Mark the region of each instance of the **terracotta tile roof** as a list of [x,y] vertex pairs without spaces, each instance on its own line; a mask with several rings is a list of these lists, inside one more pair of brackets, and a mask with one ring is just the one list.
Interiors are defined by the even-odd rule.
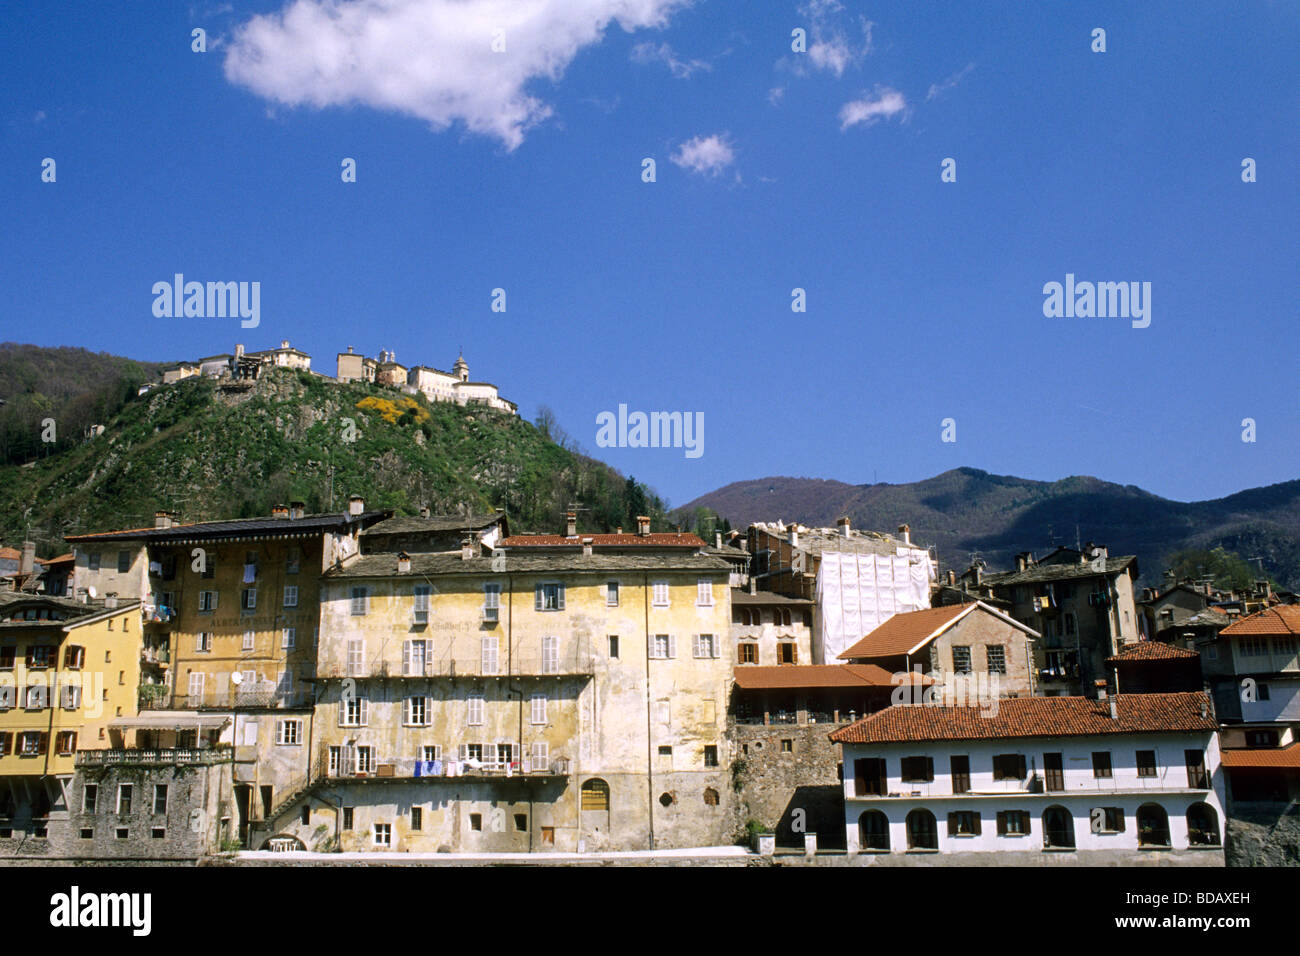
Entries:
[[1223,636],[1242,636],[1265,635],[1290,636],[1300,634],[1300,605],[1278,605],[1251,614],[1226,627],[1219,633]]
[[837,657],[844,660],[893,656],[906,654],[937,632],[945,630],[960,617],[979,605],[969,604],[926,609],[895,614]]
[[1182,648],[1160,641],[1147,640],[1128,644],[1115,655],[1107,658],[1107,663],[1116,662],[1194,659],[1199,657],[1198,652]]
[[[775,666],[737,666],[734,671],[735,684],[741,690],[768,690],[791,689],[888,687],[895,686],[891,673],[875,664],[861,665],[797,665]],[[907,674],[908,682],[930,683],[932,679],[919,675]]]
[[1214,732],[1217,728],[1206,694],[1198,692],[1115,695],[1118,717],[1110,717],[1109,702],[1077,697],[1032,697],[999,699],[995,715],[989,707],[973,706],[894,705],[831,734],[831,740],[844,743],[883,743],[1037,737],[1054,737],[1171,732]]
[[0,559],[8,559],[17,560],[21,559],[21,550],[9,547],[0,547]]
[[680,547],[705,548],[705,542],[693,533],[673,533],[632,534],[580,534],[572,537],[546,534],[510,536],[501,542],[499,546],[509,548],[538,547],[581,547],[583,538],[591,538],[595,547],[632,546]]
[[1300,743],[1294,743],[1283,748],[1271,749],[1222,749],[1221,754],[1221,763],[1223,767],[1244,769],[1257,768],[1285,768],[1300,769]]

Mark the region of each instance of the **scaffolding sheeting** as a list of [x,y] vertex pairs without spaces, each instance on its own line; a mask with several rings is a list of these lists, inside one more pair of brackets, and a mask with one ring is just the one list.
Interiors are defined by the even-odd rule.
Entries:
[[814,664],[835,664],[839,654],[897,613],[930,608],[930,585],[936,576],[934,565],[927,552],[900,547],[894,556],[822,551],[816,584],[818,614]]

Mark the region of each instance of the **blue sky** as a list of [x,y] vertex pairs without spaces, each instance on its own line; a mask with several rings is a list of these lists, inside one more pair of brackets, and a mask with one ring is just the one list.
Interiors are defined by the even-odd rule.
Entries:
[[[1198,3],[733,3],[666,0],[399,0],[341,4],[333,20],[313,2],[145,3],[10,3],[0,35],[0,272],[6,292],[0,339],[81,346],[160,362],[289,340],[332,375],[336,351],[394,349],[402,362],[448,368],[462,346],[475,378],[496,382],[530,420],[544,403],[583,447],[679,503],[731,481],[775,474],[903,483],[962,465],[1045,480],[1086,473],[1185,500],[1296,478],[1300,423],[1296,400],[1300,5],[1294,2]],[[151,285],[180,271],[189,279],[261,282],[261,327],[241,330],[237,319],[153,317]],[[689,460],[681,449],[596,449],[596,415],[618,408],[704,412],[704,455]],[[1070,273],[1080,280],[1151,282],[1151,326],[1137,330],[1124,318],[1045,318],[1042,287]],[[341,158],[357,159],[357,183],[340,182]],[[208,53],[190,52],[193,28],[207,30]],[[57,160],[57,182],[41,183],[42,158]],[[1242,183],[1242,158],[1256,159],[1258,182]],[[808,31],[807,53],[790,51],[795,27]],[[657,182],[641,182],[642,158],[656,159]],[[944,158],[957,160],[957,182],[939,181]],[[806,289],[807,313],[791,312],[793,288]],[[956,419],[956,443],[941,442],[941,420]],[[1257,442],[1240,441],[1245,417],[1257,420]],[[490,310],[495,287],[507,291],[507,312]],[[1106,29],[1106,53],[1091,52],[1095,27]],[[500,27],[506,52],[489,49]]]

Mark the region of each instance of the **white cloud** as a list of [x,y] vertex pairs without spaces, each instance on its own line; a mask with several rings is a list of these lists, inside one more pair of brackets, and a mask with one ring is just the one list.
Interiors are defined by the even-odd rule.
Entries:
[[871,52],[873,23],[861,17],[857,18],[862,34],[860,43],[839,24],[832,22],[834,15],[841,13],[844,8],[835,0],[810,0],[798,8],[799,14],[807,19],[809,42],[806,54],[794,56],[792,66],[796,73],[805,73],[803,62],[809,62],[814,69],[832,72],[838,78],[851,66],[856,66]]
[[952,75],[941,83],[931,85],[926,97],[927,102],[933,100],[946,91],[955,87],[975,68],[975,63],[970,63],[960,71]]
[[[415,116],[442,130],[459,121],[473,133],[497,138],[511,151],[523,142],[525,131],[552,116],[552,107],[526,89],[530,82],[540,79],[558,80],[580,49],[600,42],[607,27],[615,21],[626,31],[665,26],[671,14],[691,0],[291,0],[280,12],[255,16],[237,28],[224,63],[226,78],[274,103],[317,107],[358,105]],[[492,51],[496,30],[504,37],[505,52]]]
[[869,126],[882,119],[888,119],[906,111],[907,105],[903,94],[891,88],[877,86],[873,94],[864,94],[862,98],[845,103],[840,111],[841,131],[860,124]]
[[735,153],[725,134],[714,134],[707,137],[697,136],[681,145],[675,154],[669,157],[674,164],[689,171],[706,175],[717,176],[734,161]]
[[782,102],[786,91],[784,87],[775,87],[769,90],[768,101],[773,107],[777,106]]
[[675,78],[684,79],[688,78],[695,72],[712,70],[711,63],[697,59],[686,61],[679,59],[668,43],[656,45],[648,42],[638,44],[631,50],[631,59],[635,62],[642,64],[661,62],[665,64]]

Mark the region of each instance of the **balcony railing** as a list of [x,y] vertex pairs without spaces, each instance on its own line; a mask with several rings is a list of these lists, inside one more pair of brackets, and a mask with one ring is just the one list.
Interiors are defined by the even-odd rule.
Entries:
[[76,766],[123,766],[128,765],[161,766],[184,764],[207,764],[230,759],[230,751],[226,748],[179,748],[171,749],[89,750],[77,751]]
[[264,682],[259,684],[234,687],[226,691],[192,694],[184,692],[174,692],[156,701],[152,709],[165,710],[218,710],[241,709],[298,709],[311,706],[315,696],[308,690],[297,690],[287,693],[279,690],[275,682]]
[[387,678],[391,679],[525,677],[530,678],[591,676],[595,670],[590,655],[569,654],[552,657],[533,657],[508,659],[503,655],[499,655],[495,663],[478,658],[448,658],[426,661],[422,667],[408,665],[404,667],[401,661],[379,661],[350,665],[333,661],[319,661],[316,668],[316,677],[327,679],[340,679],[350,677],[361,679]]
[[[355,770],[355,761],[351,767],[331,768],[327,756],[323,757],[324,777],[328,779],[404,779],[454,777],[503,778],[514,776],[563,776],[569,773],[569,758],[561,756],[550,756],[535,763],[529,753],[507,763],[499,761],[473,763],[454,759],[450,760],[427,761],[403,757],[373,759],[366,770]],[[348,756],[344,754],[339,757],[346,764]]]

